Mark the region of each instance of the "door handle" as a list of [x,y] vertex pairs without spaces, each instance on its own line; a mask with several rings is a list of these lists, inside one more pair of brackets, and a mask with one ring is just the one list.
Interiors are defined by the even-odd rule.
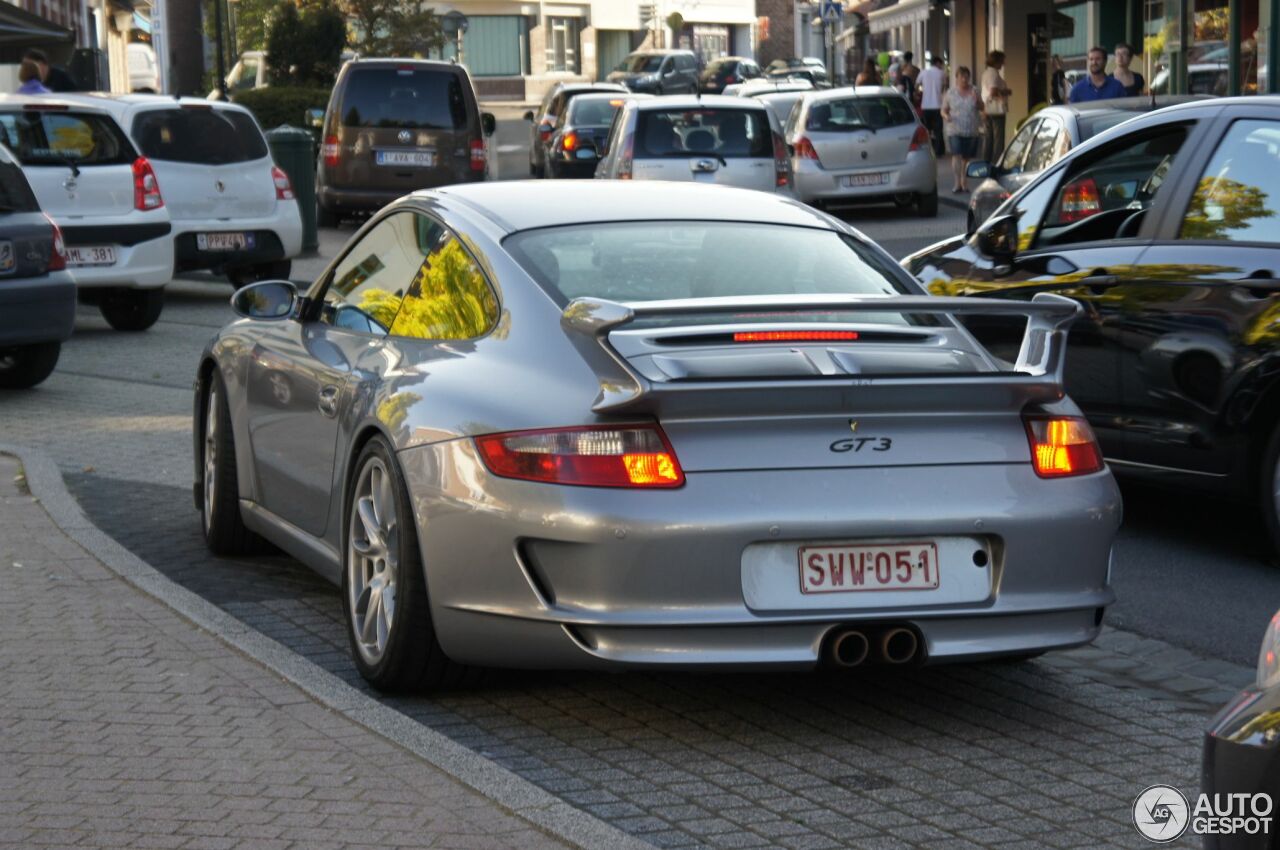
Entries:
[[322,388],[319,393],[318,400],[318,408],[321,413],[327,417],[336,417],[338,410],[338,399],[340,392],[340,386],[329,385]]
[[1280,294],[1280,281],[1275,278],[1270,271],[1260,270],[1254,272],[1250,276],[1233,281],[1234,284],[1244,289],[1253,297],[1262,298]]
[[1116,275],[1108,274],[1103,270],[1095,270],[1094,273],[1078,281],[1077,284],[1088,288],[1091,293],[1095,295],[1100,295],[1105,293],[1109,289],[1119,284],[1119,280]]

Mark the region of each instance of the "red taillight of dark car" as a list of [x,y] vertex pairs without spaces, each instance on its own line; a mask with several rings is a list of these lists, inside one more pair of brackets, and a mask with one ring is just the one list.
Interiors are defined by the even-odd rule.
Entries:
[[333,168],[338,166],[340,161],[340,144],[337,135],[330,135],[325,137],[322,147],[322,154],[324,163],[326,167]]
[[575,427],[500,433],[474,438],[485,467],[493,474],[500,477],[556,484],[619,488],[675,488],[684,485],[684,475],[674,451],[657,424],[637,424]]

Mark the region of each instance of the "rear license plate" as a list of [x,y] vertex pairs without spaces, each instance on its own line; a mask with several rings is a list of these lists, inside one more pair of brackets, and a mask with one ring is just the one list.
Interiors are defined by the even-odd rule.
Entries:
[[888,173],[875,173],[871,174],[858,174],[846,176],[844,179],[846,186],[853,187],[857,187],[888,184],[890,175]]
[[16,256],[12,246],[11,240],[0,240],[0,274],[8,274],[13,272],[16,267]]
[[381,166],[434,167],[436,156],[434,151],[376,151],[376,163]]
[[109,246],[67,246],[67,263],[71,266],[97,266],[114,265],[117,260],[116,247]]
[[913,542],[814,546],[800,547],[798,555],[801,589],[804,594],[900,590],[936,590],[939,585],[939,566],[936,542]]
[[215,232],[213,233],[200,233],[196,235],[197,249],[203,251],[229,251],[250,250],[254,248],[255,242],[254,234],[246,232]]

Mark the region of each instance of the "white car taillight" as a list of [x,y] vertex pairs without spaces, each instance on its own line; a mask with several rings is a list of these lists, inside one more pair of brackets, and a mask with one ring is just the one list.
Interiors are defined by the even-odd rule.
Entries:
[[796,156],[802,159],[808,159],[821,164],[817,151],[810,140],[807,137],[801,136],[796,139],[794,146],[794,151]]
[[618,158],[617,175],[617,179],[625,180],[629,180],[633,178],[633,135],[628,133],[622,143],[622,148]]
[[773,148],[775,164],[775,181],[777,187],[786,187],[790,181],[790,167],[784,140],[779,134],[773,133]]
[[65,270],[67,266],[67,254],[63,235],[58,225],[47,214],[43,215],[49,223],[51,230],[52,244],[50,258],[47,269],[49,272]]
[[684,475],[675,454],[660,427],[656,424],[590,426],[502,433],[477,437],[475,441],[483,462],[491,473],[500,477],[567,485],[632,488],[675,488],[684,485]]
[[928,131],[923,125],[917,124],[916,129],[912,137],[909,147],[909,152],[919,150],[927,146],[931,146],[931,139]]
[[146,211],[161,208],[164,204],[157,178],[151,165],[145,157],[139,157],[133,162],[132,169],[134,184],[134,209]]
[[277,200],[293,200],[295,196],[291,186],[291,182],[285,172],[277,166],[272,165],[272,177],[275,188]]

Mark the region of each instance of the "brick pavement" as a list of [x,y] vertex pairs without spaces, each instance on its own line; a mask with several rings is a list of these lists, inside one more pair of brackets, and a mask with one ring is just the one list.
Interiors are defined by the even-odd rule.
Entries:
[[62,533],[35,499],[18,490],[14,460],[0,455],[0,761],[0,847],[42,846],[196,848],[331,848],[363,846],[457,848],[551,848],[564,846],[396,745],[322,706],[115,576]]

